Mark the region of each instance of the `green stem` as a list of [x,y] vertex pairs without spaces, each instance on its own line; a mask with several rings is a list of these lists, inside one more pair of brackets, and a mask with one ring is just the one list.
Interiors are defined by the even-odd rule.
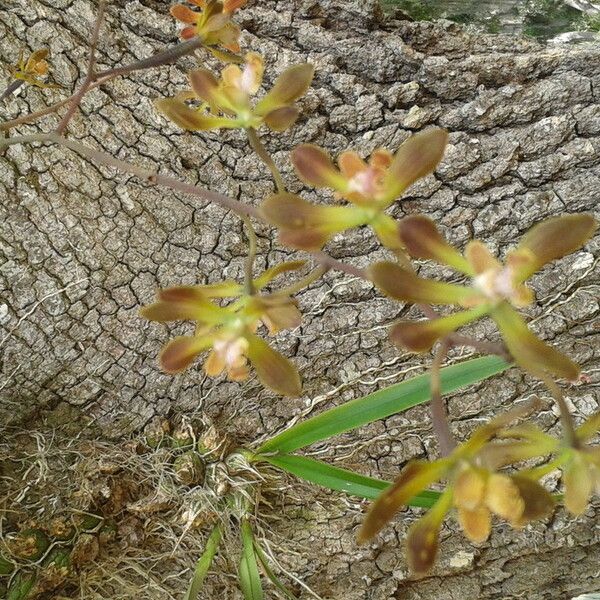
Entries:
[[276,293],[287,296],[292,296],[304,289],[319,279],[329,270],[327,266],[322,265],[314,269],[304,277],[294,283],[280,289]]
[[250,144],[257,155],[268,168],[272,175],[279,193],[286,193],[286,188],[282,176],[273,159],[263,144],[254,128],[248,128],[246,130]]

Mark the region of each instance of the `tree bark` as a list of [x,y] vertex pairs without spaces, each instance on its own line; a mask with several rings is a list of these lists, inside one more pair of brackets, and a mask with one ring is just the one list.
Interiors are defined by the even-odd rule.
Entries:
[[[139,318],[138,307],[152,301],[157,287],[244,276],[245,241],[242,225],[233,214],[90,163],[59,147],[11,147],[0,159],[0,420],[7,428],[36,427],[56,414],[78,414],[100,438],[122,440],[140,431],[155,416],[207,414],[243,444],[284,428],[292,421],[418,373],[431,358],[398,353],[388,341],[386,326],[401,314],[419,315],[379,296],[366,284],[333,272],[298,297],[305,316],[301,329],[279,336],[279,349],[296,361],[305,382],[302,400],[283,400],[263,390],[255,379],[243,384],[207,379],[199,367],[174,377],[160,372],[155,361],[161,345],[177,331]],[[600,46],[551,47],[519,37],[472,33],[450,22],[416,23],[386,19],[374,2],[282,0],[254,3],[240,12],[244,48],[264,52],[267,62],[266,86],[287,65],[309,60],[317,66],[314,86],[301,102],[302,118],[290,134],[264,136],[292,191],[303,190],[288,161],[290,148],[301,142],[317,143],[336,154],[352,146],[365,154],[382,145],[394,150],[413,132],[433,124],[450,129],[450,146],[438,171],[410,189],[393,210],[396,217],[421,211],[433,217],[454,244],[462,245],[474,235],[502,254],[534,223],[553,214],[597,210],[600,187]],[[600,535],[595,508],[576,521],[559,510],[553,518],[519,532],[497,525],[490,542],[475,548],[450,523],[444,528],[440,562],[431,576],[415,582],[408,574],[401,543],[417,511],[406,511],[368,548],[357,548],[354,538],[364,504],[290,481],[293,489],[282,500],[284,520],[272,520],[271,531],[284,551],[283,562],[324,599],[569,598],[600,587],[597,557]],[[182,132],[153,110],[152,100],[187,88],[185,73],[197,63],[189,57],[173,65],[115,80],[90,93],[68,128],[68,135],[118,156],[256,204],[275,189],[267,170],[255,159],[239,132],[195,134]],[[533,280],[538,302],[528,311],[538,334],[578,360],[591,382],[565,387],[578,421],[598,410],[599,336],[598,325],[598,237],[579,252],[551,266]],[[84,78],[95,4],[89,0],[11,0],[0,13],[0,59],[8,65],[16,62],[19,48],[51,48],[52,76],[65,90],[28,89],[0,106],[2,119],[14,118],[60,99]],[[391,479],[409,458],[437,456],[426,407],[420,407],[309,450],[339,465]],[[98,66],[108,69],[147,56],[176,41],[176,27],[163,2],[115,0],[111,5],[98,48]],[[514,369],[504,376],[451,397],[449,404],[452,427],[461,440],[481,422],[521,398],[540,393],[546,404],[536,419],[547,429],[559,431],[558,418],[543,388]],[[329,248],[334,256],[363,267],[384,256],[368,230],[337,237]],[[265,267],[289,256],[266,226],[260,226],[258,266]],[[50,131],[59,121],[51,116],[18,132]],[[488,322],[473,328],[484,339],[498,339]]]

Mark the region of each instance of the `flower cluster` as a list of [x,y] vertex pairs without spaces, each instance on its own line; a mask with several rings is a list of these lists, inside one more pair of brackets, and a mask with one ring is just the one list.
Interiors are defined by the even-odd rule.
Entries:
[[27,60],[24,59],[23,52],[20,53],[19,59],[17,65],[11,69],[11,76],[16,80],[23,81],[31,85],[42,88],[56,88],[60,87],[58,84],[46,83],[43,80],[49,72],[49,64],[47,60],[49,52],[46,48],[32,52]]
[[395,263],[383,262],[371,266],[369,270],[373,281],[387,296],[407,302],[459,306],[466,309],[444,317],[417,322],[402,321],[396,324],[391,331],[391,339],[399,345],[417,352],[429,351],[435,342],[463,326],[483,316],[490,316],[497,325],[509,352],[520,366],[535,375],[542,375],[547,372],[571,380],[577,380],[580,368],[567,357],[535,336],[515,309],[528,305],[534,298],[532,290],[523,285],[527,279],[546,264],[578,249],[592,236],[597,227],[596,219],[586,214],[575,214],[548,219],[534,226],[524,237],[518,246],[509,253],[504,264],[500,263],[480,241],[470,241],[463,255],[446,242],[430,219],[421,215],[406,217],[399,224],[401,240],[409,254],[416,258],[432,259],[471,278],[471,286],[427,280]]
[[299,177],[307,184],[316,188],[329,188],[333,190],[337,198],[347,200],[351,206],[319,206],[308,202],[297,195],[284,193],[271,196],[262,204],[262,211],[268,221],[278,227],[280,239],[284,244],[298,249],[311,250],[320,249],[334,234],[356,226],[370,225],[380,240],[386,247],[396,250],[402,247],[396,222],[384,212],[404,191],[416,181],[432,172],[442,158],[447,141],[447,131],[433,127],[409,138],[399,149],[395,155],[382,148],[375,151],[366,163],[355,151],[346,151],[338,157],[339,168],[335,166],[327,152],[314,145],[306,144],[298,146],[292,153],[292,162]]
[[[309,64],[299,64],[286,69],[277,79],[272,89],[254,105],[252,99],[259,89],[263,80],[264,65],[262,57],[256,53],[250,52],[245,56],[245,63],[241,69],[238,65],[229,65],[223,69],[220,81],[208,70],[203,68],[188,73],[192,91],[180,93],[177,97],[160,99],[155,102],[156,108],[183,129],[193,131],[226,128],[257,129],[263,124],[275,131],[282,131],[290,127],[298,118],[299,110],[293,103],[309,89],[314,73],[314,67]],[[189,100],[196,102],[196,107],[188,105]]]
[[236,53],[240,51],[239,41],[240,29],[232,20],[232,14],[245,4],[247,0],[187,0],[200,10],[196,11],[182,4],[177,4],[170,8],[171,15],[186,25],[181,32],[181,37],[186,40],[197,36],[201,39],[203,44],[220,58],[231,60],[229,56],[218,51],[214,46],[221,46],[231,52]]
[[[274,278],[285,271],[295,270],[304,265],[302,261],[280,264],[264,273],[252,282],[252,293],[248,293],[243,286],[231,280],[210,285],[183,286],[164,289],[158,292],[158,301],[141,309],[141,315],[147,319],[160,322],[191,320],[196,322],[195,335],[176,337],[165,346],[160,355],[161,366],[167,373],[178,373],[190,366],[197,356],[210,349],[204,365],[205,372],[210,376],[216,376],[225,371],[230,379],[237,381],[246,379],[249,374],[248,360],[264,385],[283,395],[298,396],[301,390],[300,376],[292,363],[268,345],[256,332],[262,323],[272,335],[283,329],[297,327],[300,323],[301,315],[293,299],[284,294],[273,293],[257,294]],[[223,306],[213,300],[226,298],[234,299],[228,304]]]
[[457,447],[449,456],[429,463],[422,461],[411,461],[393,484],[373,504],[359,533],[359,541],[364,543],[374,537],[412,497],[442,479],[447,481],[444,491],[430,510],[411,527],[407,539],[407,555],[412,570],[417,573],[425,573],[431,568],[437,555],[439,530],[446,515],[453,507],[456,511],[458,522],[467,537],[474,543],[481,543],[490,536],[492,514],[504,519],[514,527],[519,528],[534,520],[542,518],[551,512],[555,504],[551,495],[531,476],[526,473],[508,474],[497,470],[498,461],[503,465],[546,453],[549,445],[532,442],[523,445],[520,441],[494,446],[495,450],[501,449],[501,453],[488,452],[492,439],[501,435],[506,426],[533,408],[529,406],[500,416],[475,431],[470,439]]

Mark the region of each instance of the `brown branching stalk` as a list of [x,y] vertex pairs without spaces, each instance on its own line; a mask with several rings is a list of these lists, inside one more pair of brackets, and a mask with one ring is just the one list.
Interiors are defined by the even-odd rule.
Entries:
[[430,384],[431,392],[430,409],[433,428],[438,441],[441,457],[448,456],[452,451],[456,444],[449,426],[447,410],[441,392],[441,368],[448,351],[450,344],[447,340],[443,340],[436,351],[433,362],[430,369]]

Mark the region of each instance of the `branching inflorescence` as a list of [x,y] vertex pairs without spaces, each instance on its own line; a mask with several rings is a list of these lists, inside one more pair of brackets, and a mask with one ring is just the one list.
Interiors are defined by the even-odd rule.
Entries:
[[[100,4],[88,71],[82,86],[69,98],[39,112],[1,125],[5,131],[69,107],[53,132],[2,139],[0,146],[36,142],[62,145],[93,161],[135,175],[148,183],[211,201],[241,217],[248,230],[249,250],[244,280],[160,289],[157,302],[141,309],[141,316],[152,321],[194,321],[195,331],[170,341],[161,352],[160,365],[168,373],[178,373],[190,367],[198,356],[205,353],[204,370],[210,377],[225,372],[234,382],[248,377],[252,366],[262,384],[282,395],[297,396],[301,393],[300,375],[292,363],[263,339],[264,329],[270,334],[300,325],[302,313],[292,296],[333,268],[371,282],[388,297],[403,303],[413,303],[423,311],[424,321],[400,321],[391,327],[391,342],[412,352],[428,352],[438,345],[429,378],[432,421],[442,456],[434,462],[412,461],[374,502],[358,537],[366,543],[391,521],[398,508],[418,497],[432,508],[412,526],[407,543],[408,560],[416,573],[426,572],[435,561],[438,531],[447,512],[454,508],[463,531],[476,544],[489,537],[492,513],[519,528],[550,513],[556,501],[539,482],[543,475],[562,468],[566,508],[577,515],[585,510],[593,489],[600,487],[600,452],[588,444],[600,427],[598,415],[576,428],[555,378],[576,381],[581,371],[570,358],[532,334],[519,310],[536,300],[526,281],[547,264],[581,248],[595,232],[598,223],[588,214],[561,215],[536,224],[501,263],[481,241],[470,241],[462,253],[448,243],[428,216],[414,214],[397,221],[387,211],[413,183],[434,171],[444,155],[449,132],[435,127],[409,137],[395,152],[379,147],[366,160],[356,150],[346,150],[334,161],[322,147],[304,143],[292,150],[291,161],[299,178],[311,188],[331,190],[338,204],[316,204],[287,191],[283,177],[258,136],[262,127],[279,133],[292,127],[301,114],[297,102],[310,87],[315,68],[307,63],[292,66],[279,75],[271,89],[261,95],[265,60],[255,52],[240,56],[239,29],[233,19],[245,0],[190,0],[195,9],[178,3],[170,11],[184,25],[183,42],[150,58],[104,72],[96,71],[95,51],[105,4]],[[189,72],[190,90],[181,90],[175,97],[156,99],[155,106],[165,117],[187,132],[237,128],[246,132],[249,144],[273,175],[276,191],[258,207],[133,165],[63,136],[85,93],[118,76],[165,64],[203,48],[228,64],[219,75],[202,66]],[[445,384],[442,365],[449,347],[463,345],[502,357],[543,382],[559,405],[565,436],[556,440],[525,420],[532,407],[503,414],[477,429],[467,441],[457,445],[449,426],[442,397]],[[311,273],[280,289],[273,283],[279,275],[304,268],[306,261],[284,262],[257,276],[254,272],[255,238],[251,220],[260,220],[277,228],[279,242],[289,248],[308,252],[316,264]],[[363,269],[335,260],[323,250],[335,234],[367,225],[391,257]],[[296,473],[311,466],[283,450],[278,436],[253,453],[242,454],[252,462],[267,461]],[[412,259],[431,260],[453,269],[464,282],[454,284],[418,276]],[[488,316],[496,324],[502,343],[480,340],[457,333],[461,327]],[[47,73],[46,52],[37,52],[13,74],[17,81],[40,85],[36,76]],[[334,474],[366,489],[376,481],[339,471]],[[253,550],[247,520],[243,520],[244,556]],[[292,427],[287,439],[307,432],[315,423]],[[435,482],[445,482],[441,494],[427,491]],[[459,309],[440,316],[433,305]],[[530,459],[538,459],[538,466],[518,467]],[[323,415],[318,427],[322,427],[329,417]]]

